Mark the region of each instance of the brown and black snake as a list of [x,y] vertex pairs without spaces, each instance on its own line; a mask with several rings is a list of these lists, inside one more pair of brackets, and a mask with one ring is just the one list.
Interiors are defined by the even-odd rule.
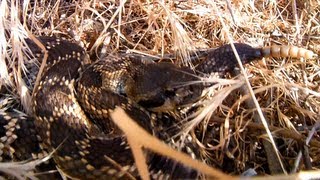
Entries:
[[[38,37],[48,51],[48,57],[39,82],[35,87],[32,99],[32,115],[28,116],[19,115],[13,112],[1,112],[0,121],[0,150],[2,161],[19,161],[42,157],[48,153],[54,151],[53,156],[54,162],[61,171],[68,177],[84,179],[96,179],[125,178],[139,177],[131,151],[124,134],[110,120],[109,112],[119,106],[123,108],[128,115],[147,131],[169,144],[171,136],[177,132],[178,127],[172,132],[166,132],[164,127],[176,125],[177,117],[170,116],[169,112],[177,112],[179,107],[196,101],[201,95],[204,85],[200,82],[198,77],[215,72],[223,73],[232,70],[238,65],[230,45],[226,45],[207,52],[207,58],[195,66],[195,70],[185,67],[179,67],[171,63],[162,62],[158,63],[126,56],[109,56],[91,63],[84,49],[75,43],[70,41],[53,37]],[[166,178],[172,179],[183,178],[197,178],[198,173],[194,170],[173,160],[148,152],[147,158],[151,179]],[[234,44],[244,64],[271,54],[264,49],[254,48],[245,44],[238,43]],[[30,48],[34,54],[40,55],[37,59],[42,60],[43,52],[33,41],[28,40]],[[190,149],[197,149],[190,143],[186,143],[182,149],[185,153]],[[153,116],[153,114],[162,114],[162,116]]]

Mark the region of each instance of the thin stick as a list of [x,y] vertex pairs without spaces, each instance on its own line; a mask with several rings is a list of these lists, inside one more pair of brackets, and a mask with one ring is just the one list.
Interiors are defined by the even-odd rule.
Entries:
[[47,61],[48,57],[48,52],[45,47],[32,33],[28,31],[28,35],[31,40],[40,48],[41,48],[41,49],[44,53],[43,59],[38,73],[37,76],[34,87],[32,94],[33,97],[35,92],[35,91],[37,88],[39,84],[40,78],[42,77],[42,73]]

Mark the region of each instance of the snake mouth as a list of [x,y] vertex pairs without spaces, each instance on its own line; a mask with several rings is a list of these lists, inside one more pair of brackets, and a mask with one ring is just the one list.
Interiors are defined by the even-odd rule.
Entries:
[[162,93],[158,93],[151,97],[150,95],[147,99],[140,100],[138,103],[140,105],[154,112],[163,112],[172,111],[176,108],[178,103],[175,97],[176,97],[176,93],[174,91],[166,90]]
[[143,98],[141,98],[137,101],[136,102],[143,107],[144,107],[154,112],[174,112],[177,108],[182,107],[195,102],[199,99],[201,95],[200,91],[200,87],[193,87],[196,85],[191,85],[187,86],[183,86],[178,88],[174,88],[169,90],[163,90],[160,94],[159,92],[151,96],[151,94],[148,95]]
[[175,96],[175,93],[172,91],[164,91],[163,93],[149,94],[148,97],[146,97],[139,99],[137,103],[142,106],[144,107],[153,108],[160,107],[167,103],[171,98]]

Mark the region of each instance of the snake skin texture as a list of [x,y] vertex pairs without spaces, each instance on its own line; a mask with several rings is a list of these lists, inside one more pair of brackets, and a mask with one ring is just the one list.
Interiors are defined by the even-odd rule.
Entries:
[[[122,107],[128,115],[147,131],[170,145],[172,136],[180,129],[176,126],[178,118],[165,113],[170,112],[176,112],[180,106],[196,101],[201,95],[203,88],[202,84],[191,83],[199,80],[198,75],[207,74],[213,72],[224,72],[233,69],[237,64],[229,44],[209,53],[208,59],[200,63],[194,71],[186,67],[181,67],[168,63],[156,63],[149,61],[117,56],[109,56],[91,63],[84,49],[75,43],[70,41],[53,37],[38,37],[48,51],[48,57],[39,82],[35,87],[32,103],[33,116],[24,116],[9,112],[0,112],[0,133],[1,137],[0,150],[2,161],[18,161],[42,157],[49,153],[54,151],[53,158],[56,165],[65,175],[72,178],[87,179],[101,179],[120,178],[127,179],[139,177],[130,148],[124,135],[110,120],[109,113],[117,106]],[[146,152],[151,179],[195,179],[200,174],[184,165],[162,156],[150,152]],[[244,63],[248,62],[261,57],[260,50],[244,44],[235,44]],[[196,144],[191,142],[185,142],[180,151],[191,153],[196,157]],[[34,54],[40,55],[37,59],[42,60],[43,52],[32,41],[28,40],[30,48]],[[164,129],[174,126],[177,128],[169,133]]]

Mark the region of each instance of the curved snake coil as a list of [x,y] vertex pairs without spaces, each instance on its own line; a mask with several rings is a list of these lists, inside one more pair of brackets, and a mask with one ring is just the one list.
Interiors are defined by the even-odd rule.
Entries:
[[[55,150],[53,157],[55,163],[68,177],[84,179],[92,179],[127,178],[139,177],[130,148],[123,133],[109,119],[109,111],[118,106],[122,107],[130,117],[151,134],[169,144],[171,136],[177,132],[168,133],[164,129],[175,124],[175,120],[168,117],[152,116],[152,114],[170,111],[176,111],[178,107],[195,101],[201,94],[203,88],[202,84],[181,85],[198,80],[195,75],[214,72],[224,72],[232,70],[237,63],[229,44],[207,53],[209,58],[197,65],[195,72],[185,67],[178,67],[169,63],[157,63],[125,57],[118,57],[110,56],[92,63],[86,58],[86,53],[83,48],[69,41],[52,37],[39,37],[40,41],[44,44],[48,52],[48,58],[39,83],[34,91],[32,108],[33,112],[33,117],[16,116],[8,112],[2,112],[0,118],[1,152],[3,161],[13,160],[17,161],[41,157]],[[161,178],[197,178],[198,172],[170,159],[148,152],[147,159],[151,177],[155,179]],[[258,48],[253,48],[248,45],[239,43],[235,45],[243,63],[247,63],[253,60],[267,56]],[[34,54],[44,55],[40,49],[30,40],[29,45]],[[191,153],[194,148],[191,141],[183,146],[182,151]],[[169,121],[168,126],[164,121]]]

